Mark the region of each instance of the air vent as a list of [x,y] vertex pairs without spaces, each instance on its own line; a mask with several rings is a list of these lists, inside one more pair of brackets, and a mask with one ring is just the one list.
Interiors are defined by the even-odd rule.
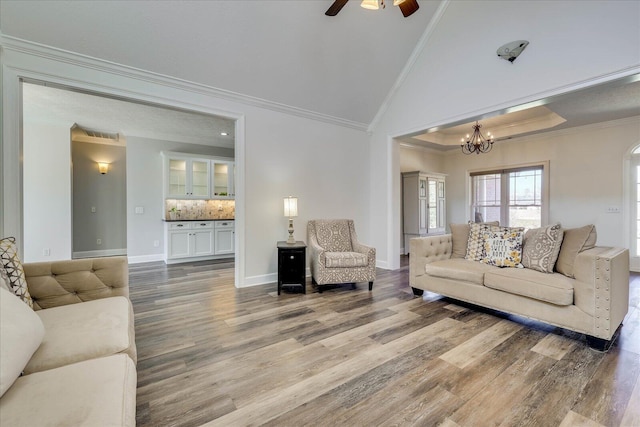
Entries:
[[117,141],[119,138],[119,134],[115,133],[99,132],[101,131],[86,130],[85,128],[84,132],[85,131],[86,135],[92,137],[96,138],[107,139]]

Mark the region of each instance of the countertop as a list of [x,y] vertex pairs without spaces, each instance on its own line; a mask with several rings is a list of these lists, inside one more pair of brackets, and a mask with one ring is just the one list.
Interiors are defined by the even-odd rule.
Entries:
[[208,221],[234,221],[234,218],[230,218],[224,219],[216,218],[218,219],[177,219],[173,220],[169,219],[164,219],[161,221],[168,222],[187,222]]

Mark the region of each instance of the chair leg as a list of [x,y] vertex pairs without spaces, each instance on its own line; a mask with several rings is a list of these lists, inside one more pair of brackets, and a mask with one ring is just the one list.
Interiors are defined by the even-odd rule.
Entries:
[[369,284],[369,291],[372,291],[373,283],[373,281],[370,281]]

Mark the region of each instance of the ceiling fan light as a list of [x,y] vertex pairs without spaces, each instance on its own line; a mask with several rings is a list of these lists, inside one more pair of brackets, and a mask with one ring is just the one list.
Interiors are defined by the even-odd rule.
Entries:
[[407,0],[394,0],[393,3],[394,6],[398,6],[406,1]]
[[373,10],[377,10],[379,9],[379,5],[378,0],[363,0],[361,4],[361,7],[367,9]]

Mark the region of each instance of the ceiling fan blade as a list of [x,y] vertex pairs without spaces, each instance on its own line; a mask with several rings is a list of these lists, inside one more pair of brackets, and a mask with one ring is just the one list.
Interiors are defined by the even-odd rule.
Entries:
[[411,15],[418,10],[419,6],[417,0],[406,0],[399,4],[399,6],[403,15],[405,18]]
[[325,13],[325,15],[330,16],[334,16],[338,14],[348,1],[349,0],[335,0],[333,4],[330,7]]

